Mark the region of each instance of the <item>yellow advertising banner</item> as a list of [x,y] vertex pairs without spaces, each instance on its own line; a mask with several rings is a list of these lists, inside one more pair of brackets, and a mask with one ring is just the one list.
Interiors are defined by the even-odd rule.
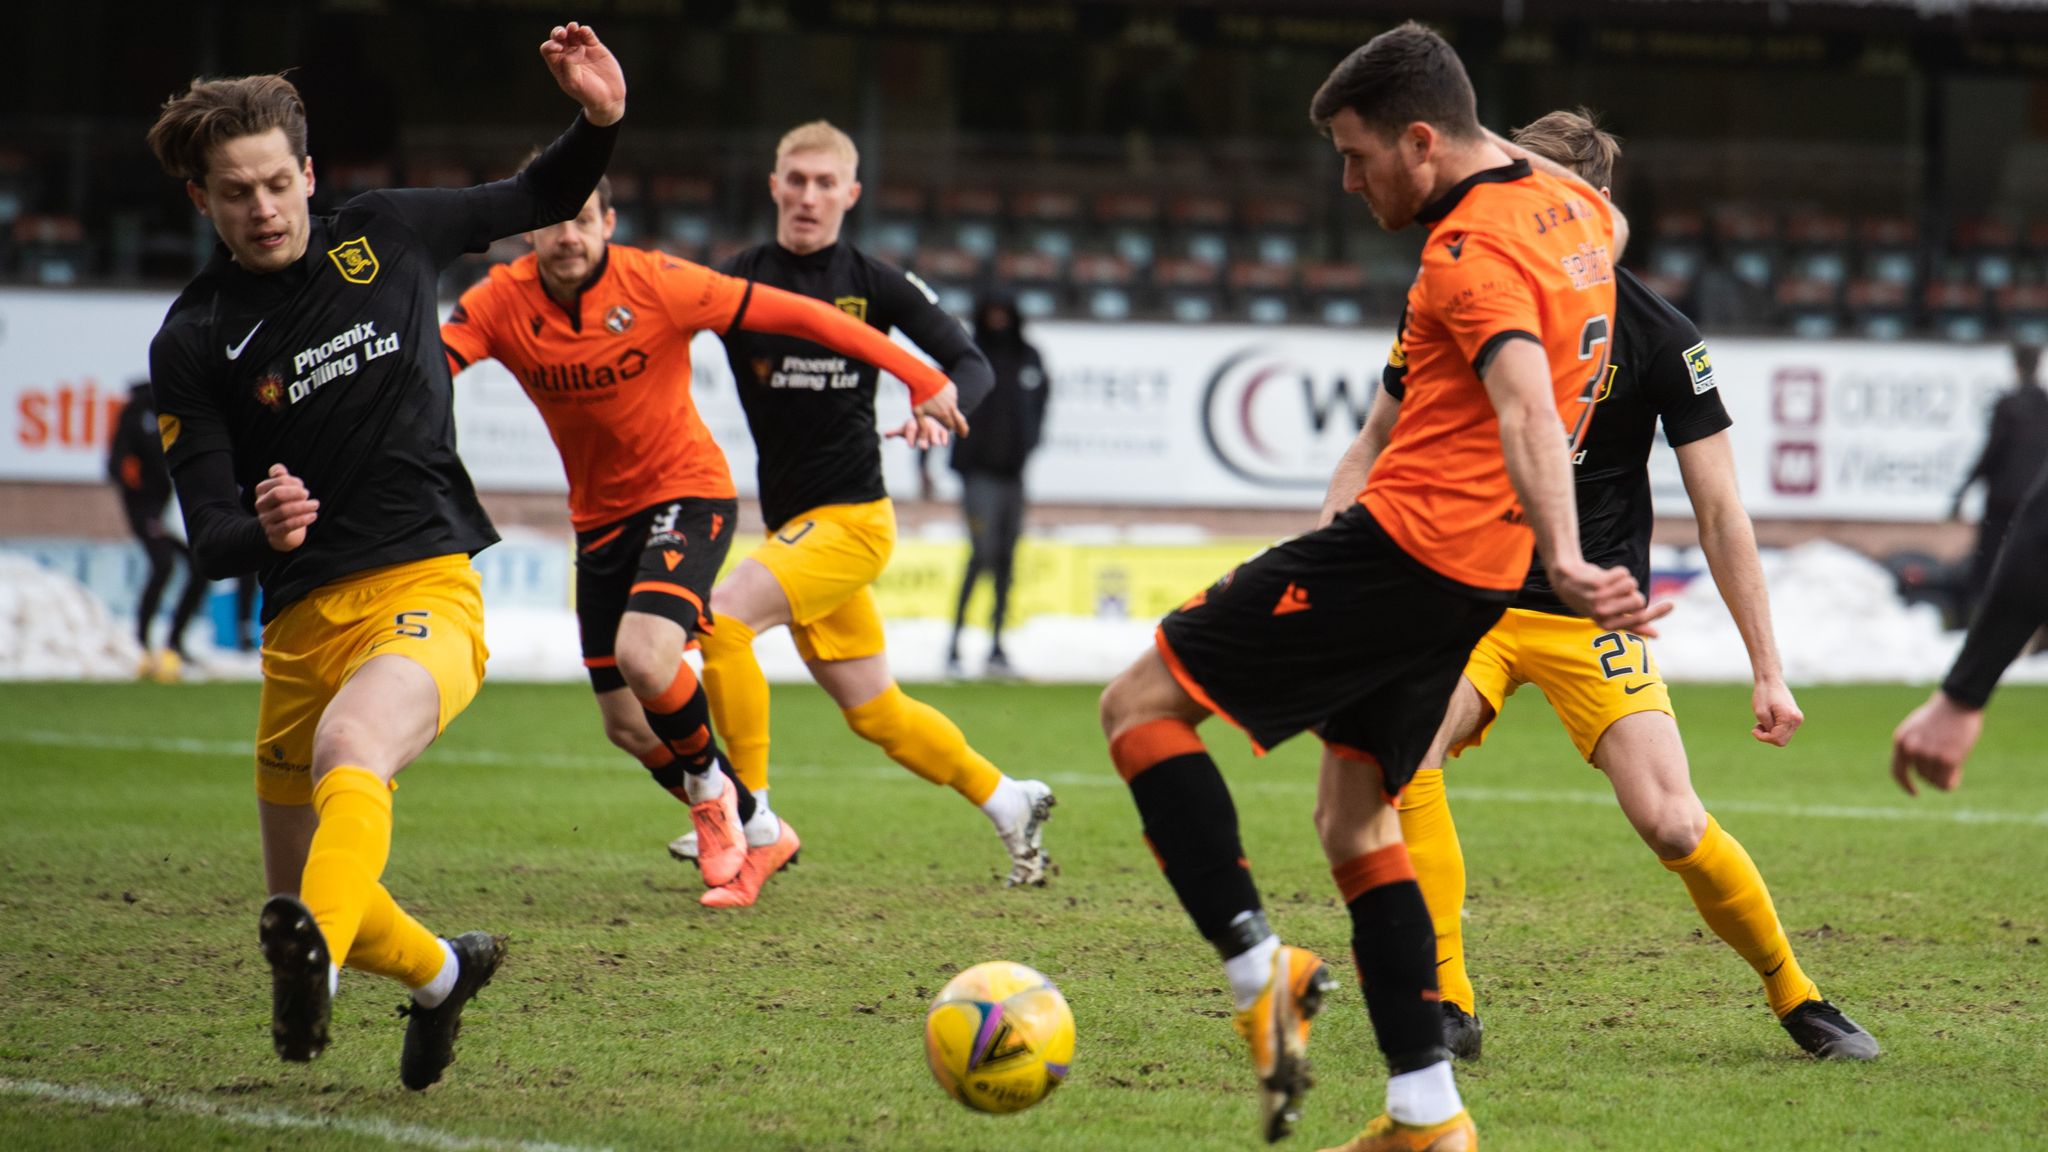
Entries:
[[[1271,542],[1239,539],[1185,545],[1099,544],[1028,538],[1018,544],[1008,622],[1014,624],[1042,615],[1148,619],[1163,616]],[[952,618],[969,551],[966,542],[931,542],[913,539],[899,541],[889,565],[874,589],[884,619]],[[984,578],[970,601],[968,622],[985,624],[992,606],[992,586]],[[745,549],[735,549],[727,569],[745,555]]]

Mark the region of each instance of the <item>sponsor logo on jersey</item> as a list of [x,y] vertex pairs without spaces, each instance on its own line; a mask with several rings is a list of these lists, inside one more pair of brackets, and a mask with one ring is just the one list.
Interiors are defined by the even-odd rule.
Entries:
[[166,414],[158,414],[157,422],[163,447],[166,452],[170,450],[178,439],[181,429],[181,424],[177,416]]
[[616,305],[607,312],[604,323],[605,328],[614,334],[623,334],[633,326],[635,319],[634,313],[624,305]]
[[275,373],[266,373],[255,382],[254,397],[260,404],[273,411],[283,408],[285,393],[285,384],[281,377]]
[[1710,358],[1706,345],[1703,341],[1685,350],[1682,354],[1696,395],[1703,394],[1717,387]]
[[842,296],[834,299],[834,306],[856,319],[866,321],[868,308],[868,298],[857,296]]
[[373,281],[380,268],[379,261],[364,235],[344,242],[331,249],[327,253],[344,279],[352,283],[366,285]]

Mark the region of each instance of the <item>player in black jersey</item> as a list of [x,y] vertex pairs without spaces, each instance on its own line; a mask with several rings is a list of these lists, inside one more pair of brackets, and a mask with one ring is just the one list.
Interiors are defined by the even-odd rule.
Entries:
[[407,1088],[426,1089],[450,1064],[461,1010],[499,966],[504,942],[480,931],[443,942],[406,914],[379,883],[391,846],[391,781],[472,699],[483,675],[482,602],[471,555],[497,540],[455,451],[451,382],[438,330],[437,275],[461,254],[575,215],[604,171],[626,100],[621,68],[588,27],[556,27],[539,50],[561,89],[584,108],[570,129],[518,176],[474,188],[367,192],[326,216],[309,215],[313,179],[303,106],[294,87],[278,75],[199,81],[166,103],[148,138],[153,152],[215,226],[222,245],[172,307],[149,352],[158,420],[199,568],[213,579],[258,570],[264,589],[263,687],[258,724],[256,779],[268,891],[258,930],[273,977],[273,1044],[285,1060],[309,1061],[325,1048],[331,999],[342,965],[397,978],[413,989],[400,1073]]
[[1915,773],[1937,788],[1947,792],[1960,785],[1963,766],[1981,735],[1984,709],[2004,673],[2038,629],[2048,622],[2048,545],[2048,469],[2041,470],[2015,512],[1962,648],[1939,688],[1894,730],[1892,768],[1894,779],[1909,794],[1917,795]]
[[[733,331],[725,345],[758,453],[759,496],[769,535],[713,592],[712,611],[720,626],[702,639],[714,722],[741,782],[760,799],[768,789],[768,687],[751,648],[757,632],[787,624],[815,680],[835,699],[851,729],[924,779],[950,786],[989,815],[1011,856],[1010,884],[1043,885],[1048,872],[1040,835],[1054,798],[1042,782],[1012,780],[967,744],[959,728],[933,708],[902,693],[887,665],[882,624],[870,587],[894,551],[895,517],[882,480],[875,408],[878,369],[802,339]],[[777,206],[777,239],[734,256],[720,269],[731,275],[831,302],[880,330],[901,329],[953,381],[934,395],[913,394],[912,419],[886,433],[922,448],[968,432],[962,409],[972,409],[993,387],[989,363],[921,281],[840,241],[841,224],[860,194],[855,145],[843,132],[820,120],[789,132],[780,142],[769,188]],[[686,836],[670,849],[687,856],[693,847]]]
[[[1668,692],[1643,637],[1602,629],[1563,605],[1538,561],[1514,604],[1474,649],[1427,758],[1401,798],[1402,830],[1435,925],[1447,1045],[1462,1059],[1479,1055],[1482,1034],[1462,943],[1465,866],[1443,786],[1443,759],[1481,743],[1507,697],[1524,683],[1536,683],[1585,758],[1608,776],[1625,815],[1666,868],[1681,876],[1703,919],[1761,975],[1773,1013],[1804,1050],[1821,1057],[1872,1058],[1877,1042],[1824,999],[1796,961],[1761,875],[1740,844],[1707,813],[1694,791]],[[1726,413],[1705,343],[1690,320],[1624,270],[1617,269],[1617,313],[1610,368],[1574,457],[1580,538],[1588,562],[1626,567],[1647,589],[1652,512],[1647,464],[1659,421],[1676,454],[1710,570],[1746,644],[1752,667],[1756,740],[1783,747],[1804,720],[1782,674],[1752,527],[1738,495]],[[1582,112],[1553,112],[1514,134],[1529,151],[1568,166],[1606,194],[1619,144]],[[1404,357],[1397,339],[1380,396],[1324,508],[1324,522],[1343,509],[1391,430],[1403,393]]]

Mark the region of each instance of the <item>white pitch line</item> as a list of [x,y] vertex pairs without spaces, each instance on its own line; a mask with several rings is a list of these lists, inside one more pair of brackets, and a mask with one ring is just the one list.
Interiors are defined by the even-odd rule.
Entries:
[[269,1130],[325,1131],[375,1139],[393,1144],[427,1148],[445,1152],[610,1152],[605,1149],[543,1141],[512,1140],[468,1136],[373,1117],[313,1116],[273,1109],[237,1109],[200,1096],[174,1093],[145,1093],[129,1089],[57,1084],[0,1077],[0,1094],[109,1109],[132,1109],[167,1112],[215,1120],[229,1125]]
[[[2048,811],[2031,812],[1926,806],[1808,805],[1724,798],[1706,803],[1711,810],[1790,818],[2030,827],[2048,827]],[[28,730],[0,734],[0,746],[90,748],[178,755],[247,758],[254,752],[251,743],[182,737],[140,737],[111,734],[89,736],[71,732]],[[441,763],[615,771],[635,767],[624,755],[586,755],[550,753],[510,753],[481,749],[428,749],[422,764]],[[1611,792],[1579,789],[1516,789],[1453,785],[1449,791],[1457,802],[1614,807],[1616,802]],[[776,763],[774,773],[836,779],[909,780],[905,769],[881,765],[854,767]],[[1314,781],[1305,778],[1262,776],[1255,771],[1235,774],[1230,787],[1239,792],[1313,793]],[[1122,782],[1106,764],[1100,773],[1065,772],[1036,774],[1036,778],[1061,787],[1122,787]]]

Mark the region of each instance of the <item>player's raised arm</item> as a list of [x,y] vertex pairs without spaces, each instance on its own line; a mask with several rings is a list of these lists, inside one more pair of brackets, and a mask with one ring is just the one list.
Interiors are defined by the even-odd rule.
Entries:
[[573,23],[555,28],[539,50],[558,86],[583,109],[567,130],[518,173],[507,179],[463,189],[408,189],[373,192],[357,199],[381,206],[405,219],[432,251],[437,263],[445,265],[464,253],[484,251],[494,240],[548,226],[577,214],[606,170],[625,108],[625,83],[620,65],[589,27]]

